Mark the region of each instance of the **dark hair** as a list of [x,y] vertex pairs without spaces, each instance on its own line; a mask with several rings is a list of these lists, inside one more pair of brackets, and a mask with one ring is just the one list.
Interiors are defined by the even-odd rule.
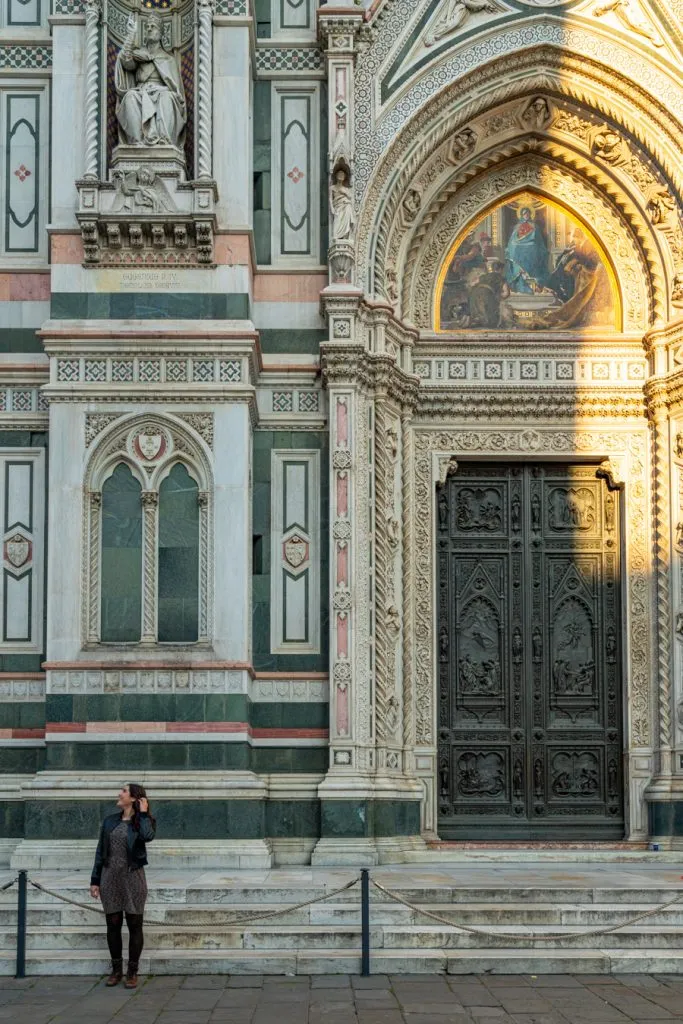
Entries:
[[[135,783],[127,783],[130,795],[136,802],[143,798],[147,799],[146,791],[142,785]],[[133,828],[137,831],[139,831],[139,812],[136,807],[132,820]],[[148,811],[154,827],[156,828],[156,821],[154,817],[151,813],[151,806]]]

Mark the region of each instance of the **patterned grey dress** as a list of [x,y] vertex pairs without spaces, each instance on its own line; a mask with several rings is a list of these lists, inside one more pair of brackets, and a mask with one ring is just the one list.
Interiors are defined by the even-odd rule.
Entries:
[[128,823],[122,820],[111,833],[108,863],[103,867],[100,888],[101,901],[106,914],[123,913],[143,915],[148,892],[144,868],[128,871],[127,843]]

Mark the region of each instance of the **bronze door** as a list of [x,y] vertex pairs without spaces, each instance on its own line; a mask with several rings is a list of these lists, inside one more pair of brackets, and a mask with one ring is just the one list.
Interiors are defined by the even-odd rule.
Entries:
[[622,733],[619,576],[619,500],[595,466],[550,464],[531,466],[463,463],[437,494],[439,727],[438,754],[439,834],[443,839],[549,839],[602,840],[623,838]]

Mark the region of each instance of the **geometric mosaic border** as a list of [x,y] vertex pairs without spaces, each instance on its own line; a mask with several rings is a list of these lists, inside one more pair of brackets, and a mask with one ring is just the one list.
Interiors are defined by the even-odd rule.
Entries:
[[240,383],[242,370],[241,361],[237,359],[207,358],[126,358],[122,357],[98,358],[57,358],[56,381],[62,383],[143,383],[148,384],[171,383]]

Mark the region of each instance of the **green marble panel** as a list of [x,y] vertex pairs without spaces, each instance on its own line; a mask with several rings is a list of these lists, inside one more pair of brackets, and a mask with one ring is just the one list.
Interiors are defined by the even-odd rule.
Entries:
[[110,802],[83,800],[67,800],[51,801],[27,800],[25,804],[25,838],[35,840],[82,839],[87,838],[93,839],[93,855],[102,819],[115,811],[115,794]]
[[60,694],[51,694],[47,693],[45,700],[45,707],[46,721],[51,722],[69,722],[74,721],[74,698],[72,695]]
[[662,837],[666,836],[677,837],[683,836],[683,801],[651,801],[648,806],[650,835]]
[[376,838],[420,834],[420,805],[418,801],[366,800],[353,801],[347,800],[333,801],[323,799],[321,811],[321,835],[327,838]]
[[31,729],[45,727],[45,703],[41,701],[9,701],[0,703],[0,728],[16,728]]
[[249,319],[249,296],[245,293],[225,293],[221,294],[203,293],[99,293],[64,292],[51,294],[51,317],[57,319]]
[[45,747],[13,747],[0,746],[0,774],[32,774],[43,769],[45,761]]
[[327,330],[311,328],[307,329],[261,328],[259,332],[261,348],[265,354],[301,354],[318,355],[320,348],[320,344],[328,339]]
[[267,800],[266,805],[265,828],[268,838],[316,838],[320,836],[320,800]]
[[20,838],[24,836],[25,820],[25,807],[23,801],[0,800],[0,838]]
[[328,747],[324,746],[307,748],[267,747],[252,747],[251,768],[257,772],[299,772],[322,773],[327,770],[329,759]]
[[310,728],[327,729],[329,724],[329,710],[327,702],[291,702],[281,703],[268,701],[252,703],[250,721],[253,726],[265,728]]
[[43,352],[43,347],[42,340],[37,334],[35,328],[8,328],[0,327],[0,352],[7,353],[16,353]]

